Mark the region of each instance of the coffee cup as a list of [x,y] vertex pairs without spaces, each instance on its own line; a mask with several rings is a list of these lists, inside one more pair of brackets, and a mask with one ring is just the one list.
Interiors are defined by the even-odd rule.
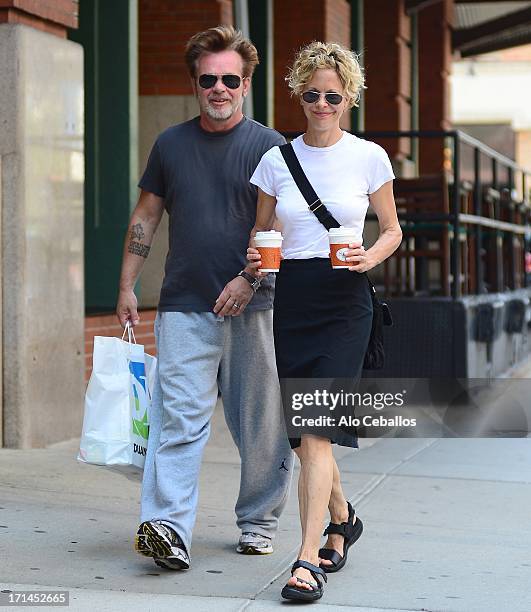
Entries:
[[333,269],[347,269],[354,264],[346,261],[346,252],[350,244],[359,240],[358,231],[355,229],[342,226],[338,228],[331,228],[329,231],[330,253],[331,263]]
[[278,272],[280,267],[281,257],[281,247],[283,239],[281,232],[271,230],[269,231],[257,232],[254,238],[255,245],[261,256],[261,263],[260,272]]

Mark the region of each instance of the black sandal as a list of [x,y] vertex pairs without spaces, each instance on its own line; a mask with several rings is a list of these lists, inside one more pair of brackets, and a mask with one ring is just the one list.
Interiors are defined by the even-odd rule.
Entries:
[[355,512],[350,502],[347,502],[349,515],[347,521],[340,524],[330,523],[322,535],[337,534],[344,536],[344,541],[343,556],[335,550],[326,548],[321,548],[318,553],[320,558],[331,561],[331,565],[320,564],[319,567],[327,573],[333,573],[338,571],[343,568],[347,560],[348,550],[359,538],[363,531],[363,523],[357,516],[354,523]]
[[311,586],[312,590],[300,587],[289,585],[285,585],[281,592],[281,596],[285,599],[291,600],[295,600],[303,602],[310,602],[320,599],[323,595],[324,591],[322,579],[327,583],[327,577],[323,569],[303,560],[297,560],[293,565],[291,569],[291,574],[298,568],[303,568],[309,570],[317,584],[312,583],[297,577],[297,581]]

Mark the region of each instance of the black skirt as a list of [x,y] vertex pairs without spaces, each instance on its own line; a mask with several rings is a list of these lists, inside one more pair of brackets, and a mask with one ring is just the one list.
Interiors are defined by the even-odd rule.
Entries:
[[[372,320],[372,302],[366,275],[346,270],[333,270],[329,258],[283,259],[276,281],[274,308],[274,333],[276,360],[279,379],[299,378],[304,379],[350,379],[353,384],[359,379],[370,335]],[[358,448],[358,443],[355,427],[342,427],[334,430],[333,444]],[[292,448],[300,447],[300,438],[289,438]],[[315,433],[309,429],[306,433]]]

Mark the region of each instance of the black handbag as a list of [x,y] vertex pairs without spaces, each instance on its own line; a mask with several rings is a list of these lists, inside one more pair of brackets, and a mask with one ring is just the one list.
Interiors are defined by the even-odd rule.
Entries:
[[[373,314],[370,337],[363,364],[363,369],[370,370],[383,369],[385,358],[383,335],[383,326],[391,326],[393,322],[388,304],[379,300],[374,286],[367,273],[364,273],[369,285],[373,308]],[[327,230],[341,226],[321,201],[314,190],[304,172],[290,142],[279,147],[281,153],[292,176],[299,190],[307,202],[310,209]]]

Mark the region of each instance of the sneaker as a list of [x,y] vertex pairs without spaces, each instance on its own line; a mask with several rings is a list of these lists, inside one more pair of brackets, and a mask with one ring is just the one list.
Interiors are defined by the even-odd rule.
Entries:
[[271,538],[252,532],[243,532],[240,538],[236,551],[242,554],[254,555],[271,554],[273,550]]
[[188,569],[190,565],[190,559],[187,553],[184,545],[181,539],[173,529],[159,521],[145,521],[139,527],[135,539],[135,550],[140,554],[148,557],[152,557],[158,566],[174,570]]

